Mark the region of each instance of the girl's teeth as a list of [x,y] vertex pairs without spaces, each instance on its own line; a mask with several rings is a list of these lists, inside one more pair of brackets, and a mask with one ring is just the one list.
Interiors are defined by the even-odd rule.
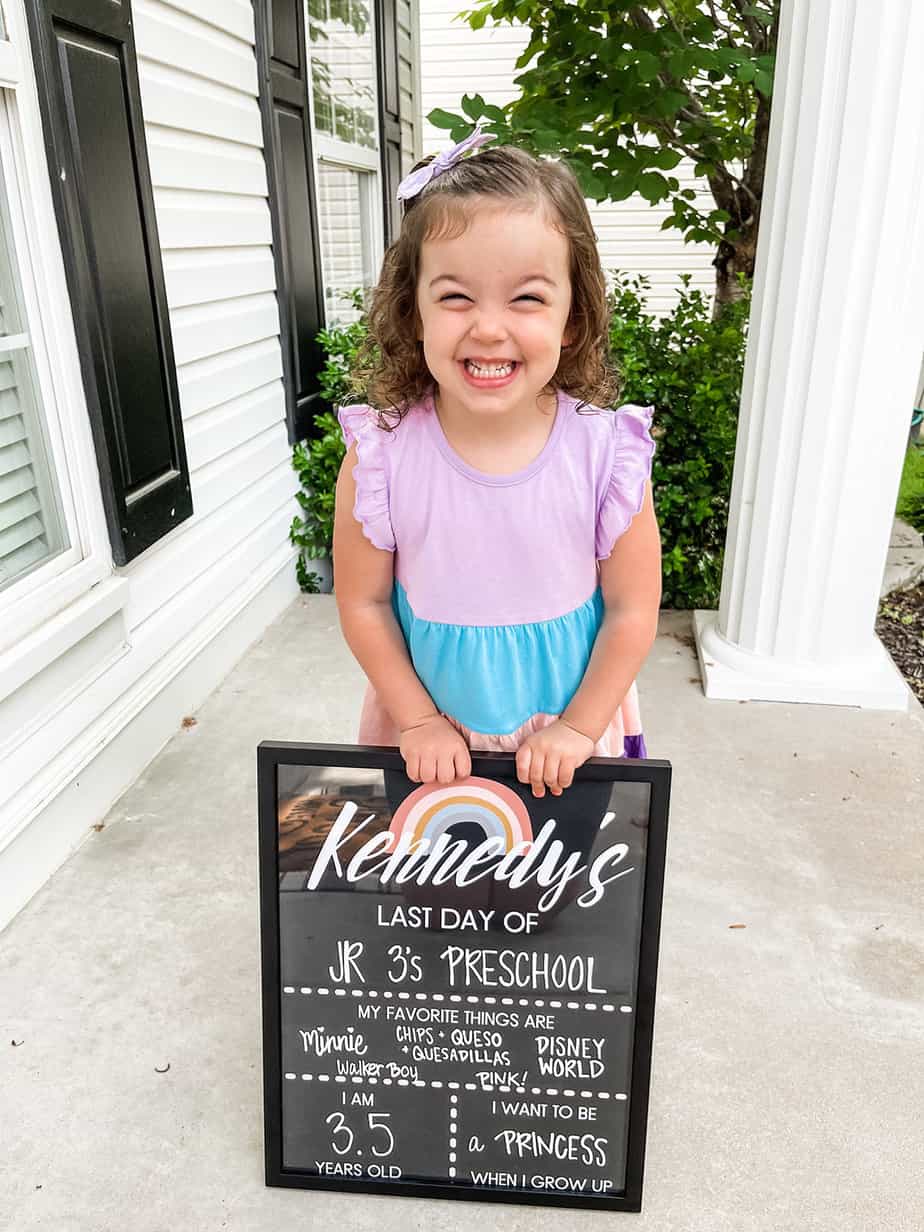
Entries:
[[472,361],[466,360],[466,366],[477,375],[488,377],[506,376],[512,372],[514,365],[510,364],[491,368],[489,367],[483,368],[479,366]]

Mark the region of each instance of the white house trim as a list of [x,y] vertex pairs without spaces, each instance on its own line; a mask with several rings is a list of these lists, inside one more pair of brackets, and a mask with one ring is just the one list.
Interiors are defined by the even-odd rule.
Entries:
[[29,320],[33,356],[45,420],[50,457],[58,483],[69,546],[0,592],[0,652],[39,626],[112,572],[112,560],[73,324],[44,151],[37,90],[22,0],[6,0],[3,10],[10,42],[2,43],[4,77],[0,87],[10,92],[3,105],[9,122],[1,125],[0,140],[17,262],[21,270],[24,305]]

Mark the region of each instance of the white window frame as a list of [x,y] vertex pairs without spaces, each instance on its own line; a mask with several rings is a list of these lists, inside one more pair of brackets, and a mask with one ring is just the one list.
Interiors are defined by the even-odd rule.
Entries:
[[48,463],[57,482],[68,548],[24,573],[0,592],[0,652],[18,642],[113,572],[112,558],[49,177],[38,98],[23,0],[2,0],[7,39],[0,38],[0,146],[11,226],[10,243],[17,265],[37,384],[36,395],[47,435]]
[[[379,117],[379,92],[378,77],[379,33],[374,0],[370,0],[370,24],[372,35],[373,84],[373,106],[377,144],[374,150],[337,139],[317,129],[314,106],[312,46],[308,33],[308,0],[302,0],[305,13],[307,84],[314,164],[315,196],[314,205],[320,222],[320,202],[318,192],[318,178],[321,163],[340,168],[373,173],[361,175],[360,226],[369,237],[369,247],[363,277],[365,283],[372,286],[377,280],[384,254],[384,220],[382,204],[381,159],[382,136]],[[323,282],[324,274],[322,262],[322,302],[327,306],[327,289]]]

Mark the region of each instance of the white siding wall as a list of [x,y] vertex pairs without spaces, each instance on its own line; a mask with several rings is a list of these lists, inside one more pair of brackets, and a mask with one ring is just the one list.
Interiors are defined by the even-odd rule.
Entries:
[[[474,31],[464,22],[452,20],[462,7],[454,0],[420,0],[421,53],[421,109],[424,117],[436,107],[459,114],[463,95],[480,93],[488,103],[502,105],[519,95],[512,79],[524,70],[515,70],[515,63],[529,41],[527,28],[505,24]],[[604,269],[646,274],[652,283],[648,309],[659,316],[676,303],[679,273],[691,274],[691,287],[700,288],[710,299],[714,292],[713,246],[701,244],[685,244],[680,230],[660,230],[662,222],[671,212],[664,203],[655,207],[636,194],[622,203],[598,204],[588,201]],[[715,206],[706,182],[693,176],[693,163],[684,159],[673,172],[683,187],[692,186],[698,193],[696,205],[701,209]],[[434,153],[448,144],[448,132],[437,129],[423,119],[423,154]]]
[[210,590],[202,575],[212,569],[231,589],[286,542],[296,484],[286,434],[279,328],[253,36],[252,5],[240,0],[134,0],[135,30],[142,100],[191,478],[194,518],[136,561],[129,627],[134,628],[197,581]]
[[279,331],[250,2],[239,0],[136,0],[133,5],[141,91],[190,469],[194,516],[125,568],[113,569],[102,527],[98,481],[90,468],[81,475],[88,513],[88,555],[95,551],[101,565],[83,586],[48,607],[61,609],[0,653],[0,926],[9,919],[81,840],[256,638],[297,594],[289,535],[296,485],[286,433]]

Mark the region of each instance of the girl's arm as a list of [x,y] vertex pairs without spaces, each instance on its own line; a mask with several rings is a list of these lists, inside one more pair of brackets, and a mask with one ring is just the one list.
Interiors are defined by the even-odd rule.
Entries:
[[470,773],[470,759],[465,741],[440,713],[413,668],[402,632],[392,609],[393,553],[373,546],[353,514],[357,494],[353,470],[357,463],[356,444],[349,447],[341,467],[336,488],[333,545],[333,565],[336,603],[345,640],[402,734],[400,745],[411,779],[426,782],[438,778],[442,782],[451,782],[457,773],[462,778]]
[[592,753],[594,745],[606,730],[646,657],[656,637],[661,596],[661,547],[650,482],[646,480],[642,507],[613,547],[610,557],[599,561],[605,612],[583,680],[558,721],[527,738],[516,752],[516,764],[519,781],[531,784],[534,796],[543,797],[547,788],[556,796],[572,784],[574,772]]
[[601,586],[605,607],[604,619],[598,632],[590,660],[580,686],[562,715],[564,721],[596,742],[603,735],[647,656],[656,637],[662,589],[662,568],[660,535],[655,515],[650,480],[646,480],[642,508],[616,542],[610,557],[599,561]]

